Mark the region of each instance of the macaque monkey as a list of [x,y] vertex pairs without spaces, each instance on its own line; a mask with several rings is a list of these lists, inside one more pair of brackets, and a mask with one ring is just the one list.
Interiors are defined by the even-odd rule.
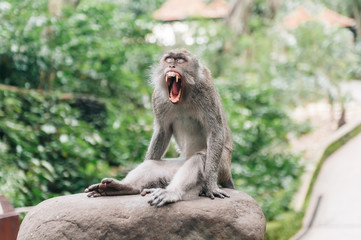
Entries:
[[[89,197],[94,197],[114,195],[139,194],[143,195],[150,194],[150,205],[160,206],[189,198],[189,196],[204,195],[212,199],[216,197],[222,198],[229,197],[226,192],[219,188],[217,184],[226,188],[234,188],[231,172],[232,139],[223,108],[221,104],[220,97],[215,88],[210,72],[196,57],[185,49],[166,52],[153,70],[152,79],[154,90],[152,100],[154,115],[154,130],[148,150],[145,157],[145,161],[132,171],[121,181],[109,178],[102,179],[101,183],[92,185],[85,189]],[[174,137],[184,160],[162,160],[172,136]]]

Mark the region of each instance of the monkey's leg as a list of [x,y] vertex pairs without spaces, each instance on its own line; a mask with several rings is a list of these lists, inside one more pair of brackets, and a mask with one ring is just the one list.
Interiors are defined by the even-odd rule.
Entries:
[[225,148],[222,153],[222,156],[218,172],[218,183],[224,188],[236,189],[235,188],[234,183],[232,178],[231,169],[231,158],[232,152],[229,148]]
[[194,155],[185,162],[179,169],[174,176],[174,177],[166,189],[159,188],[155,189],[144,189],[141,194],[144,195],[151,192],[151,198],[149,201],[149,205],[154,205],[158,207],[162,206],[168,203],[171,203],[179,201],[183,199],[187,193],[191,191],[197,194],[200,192],[202,179],[204,178],[204,164],[206,157],[205,153],[201,152]]
[[179,167],[180,161],[147,160],[144,161],[144,162],[130,172],[128,174],[122,181],[110,178],[104,178],[101,183],[92,185],[85,189],[85,192],[88,193],[87,197],[111,196],[116,195],[120,195],[139,194],[144,188],[159,187],[163,187],[167,186],[170,181]]

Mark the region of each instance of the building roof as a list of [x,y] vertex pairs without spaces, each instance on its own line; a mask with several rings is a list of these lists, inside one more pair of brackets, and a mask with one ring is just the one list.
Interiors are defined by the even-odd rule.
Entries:
[[315,14],[311,14],[302,6],[300,6],[288,15],[283,19],[283,22],[286,27],[290,29],[294,29],[298,27],[300,25],[306,22],[311,21],[319,21],[324,22],[330,25],[333,25],[343,27],[352,27],[356,25],[356,21],[352,18],[347,17],[340,14],[332,10],[325,8],[322,9],[320,13]]

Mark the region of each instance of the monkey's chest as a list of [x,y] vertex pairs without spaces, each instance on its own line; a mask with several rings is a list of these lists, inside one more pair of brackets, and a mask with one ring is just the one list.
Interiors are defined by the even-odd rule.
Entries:
[[206,132],[204,128],[200,122],[195,119],[191,117],[184,117],[176,119],[172,124],[174,137],[182,153],[185,157],[189,157],[195,153],[204,149],[206,149]]

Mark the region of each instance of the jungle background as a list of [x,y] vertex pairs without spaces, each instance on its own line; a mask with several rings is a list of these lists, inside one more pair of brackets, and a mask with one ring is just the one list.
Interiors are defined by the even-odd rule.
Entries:
[[[340,1],[254,0],[226,2],[231,10],[223,18],[208,18],[195,15],[175,21],[161,21],[152,14],[163,5],[164,0],[105,0],[55,1],[8,0],[0,3],[0,193],[5,195],[15,207],[32,206],[43,200],[56,196],[82,192],[86,186],[98,182],[104,177],[122,178],[130,169],[143,160],[152,132],[151,86],[149,80],[151,66],[157,62],[162,52],[173,48],[184,47],[195,53],[212,72],[215,84],[222,98],[232,133],[234,144],[232,170],[237,189],[247,192],[259,202],[269,223],[282,222],[283,228],[274,233],[270,224],[266,239],[288,239],[300,226],[299,214],[290,204],[303,170],[302,153],[290,152],[290,139],[312,131],[313,127],[309,121],[298,122],[291,118],[291,113],[296,107],[325,98],[330,104],[338,103],[346,114],[348,97],[340,91],[340,83],[353,79],[360,79],[361,45],[359,41],[361,17],[361,0]],[[286,27],[285,18],[301,5],[314,16],[326,7],[355,20],[355,26],[331,25],[321,21],[306,21],[295,27]],[[166,157],[178,156],[173,142]],[[213,1],[203,1],[208,5]]]

